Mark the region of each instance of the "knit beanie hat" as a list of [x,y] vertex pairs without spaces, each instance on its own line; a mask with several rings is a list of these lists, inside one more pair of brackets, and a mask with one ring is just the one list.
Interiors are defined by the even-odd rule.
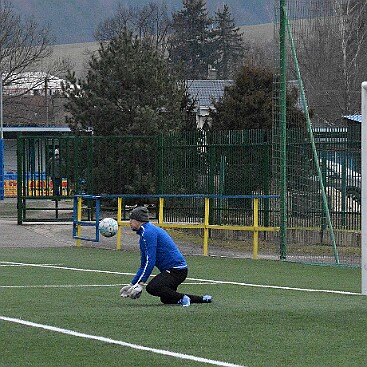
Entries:
[[148,222],[149,220],[149,212],[147,208],[142,206],[141,207],[137,207],[132,210],[130,214],[130,219],[134,219],[141,222]]

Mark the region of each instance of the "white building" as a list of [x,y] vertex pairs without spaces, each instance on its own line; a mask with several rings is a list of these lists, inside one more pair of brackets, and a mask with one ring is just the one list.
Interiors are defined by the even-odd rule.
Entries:
[[219,100],[223,96],[225,87],[233,84],[233,80],[187,80],[186,85],[191,98],[195,101],[196,125],[199,130],[204,128],[205,124],[210,124],[209,110],[214,108],[213,102]]
[[22,94],[29,95],[54,95],[61,94],[61,84],[64,80],[55,76],[48,74],[44,72],[27,72],[25,73],[17,74],[10,85],[4,85],[3,90],[4,95],[18,95]]

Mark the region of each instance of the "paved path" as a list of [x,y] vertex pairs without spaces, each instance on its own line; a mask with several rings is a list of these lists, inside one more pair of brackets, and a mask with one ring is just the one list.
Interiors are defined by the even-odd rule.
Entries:
[[[73,230],[72,223],[67,223],[63,222],[57,223],[53,222],[49,223],[31,222],[25,222],[21,225],[17,225],[17,220],[16,199],[6,199],[0,202],[0,247],[55,247],[76,246],[76,241],[73,237]],[[138,236],[129,228],[131,227],[122,227],[121,246],[121,250],[129,250],[138,251]],[[238,257],[251,257],[251,254],[246,254],[242,251],[226,249],[209,246],[209,254],[213,256]],[[110,249],[116,249],[116,237],[108,238],[100,237],[100,242],[81,241],[82,247],[94,247]],[[195,245],[191,243],[180,241],[175,241],[184,255],[203,255],[203,249],[201,245]],[[87,237],[95,237],[95,227],[82,227],[82,236]]]
[[[0,247],[55,247],[76,246],[76,241],[73,237],[73,230],[72,223],[25,223],[18,225],[16,219],[8,218],[0,218]],[[138,236],[127,227],[122,229],[122,237],[121,246],[125,249],[138,249]],[[112,249],[116,248],[116,237],[110,238],[105,238],[100,235],[100,242],[82,241],[82,246],[89,246]],[[95,238],[95,229],[90,227],[82,227],[82,236]]]
[[72,236],[72,224],[28,224],[18,225],[16,219],[6,219],[0,218],[0,247],[51,247],[70,246],[75,245],[75,241]]
[[[16,219],[8,219],[0,218],[0,247],[16,247],[20,248],[39,247],[55,247],[76,246],[76,241],[72,236],[72,223],[25,223],[18,225]],[[139,251],[138,243],[139,237],[128,227],[122,227],[121,250]],[[81,246],[86,247],[96,247],[106,249],[116,249],[116,237],[108,238],[100,237],[100,242],[81,241]],[[239,257],[251,257],[251,254],[247,254],[241,251],[237,251],[210,246],[209,250],[210,256]],[[202,246],[180,241],[175,241],[184,255],[203,255],[203,250]],[[90,227],[82,227],[82,235],[94,237],[94,229]]]
[[[75,246],[77,241],[73,238],[73,228],[71,222],[62,222],[58,223],[52,222],[25,222],[21,225],[17,225],[17,211],[15,198],[7,198],[4,200],[0,201],[0,247],[52,247]],[[97,246],[103,248],[116,248],[116,238],[103,238],[102,235],[99,243],[86,241],[82,241],[82,246]],[[122,246],[129,247],[133,246],[136,247],[138,240],[137,236],[128,228],[123,228],[123,237]],[[82,232],[82,236],[95,238],[95,228],[89,227],[83,227]],[[51,202],[46,202],[50,205],[55,205]],[[41,214],[45,217],[45,210]]]

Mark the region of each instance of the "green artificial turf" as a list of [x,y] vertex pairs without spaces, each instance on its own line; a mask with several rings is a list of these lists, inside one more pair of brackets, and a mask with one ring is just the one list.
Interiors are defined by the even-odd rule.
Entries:
[[[158,300],[144,292],[139,300],[121,299],[119,295],[120,284],[127,284],[133,276],[111,272],[134,273],[139,263],[139,253],[83,248],[27,249],[1,249],[0,250],[0,316],[18,319],[147,347],[250,367],[309,366],[361,366],[367,363],[366,341],[367,337],[367,300],[365,296],[319,292],[309,292],[304,289],[311,289],[360,292],[360,269],[315,266],[273,261],[199,257],[186,257],[189,264],[189,278],[179,289],[185,293],[214,295],[213,304],[192,305],[187,308],[163,305]],[[211,364],[198,361],[193,361],[128,347],[0,320],[0,343],[2,347],[0,366],[202,366]],[[6,261],[60,267],[9,266]],[[215,284],[196,281],[192,279],[214,280]],[[291,287],[297,289],[269,288],[265,286]],[[77,269],[106,271],[110,272],[81,271]]]

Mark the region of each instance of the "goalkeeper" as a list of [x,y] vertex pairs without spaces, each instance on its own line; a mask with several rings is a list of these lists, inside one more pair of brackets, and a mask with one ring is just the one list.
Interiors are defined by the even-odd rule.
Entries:
[[154,296],[160,297],[161,302],[165,304],[177,304],[183,306],[190,306],[191,303],[210,303],[213,297],[208,295],[202,296],[191,295],[177,292],[178,286],[186,279],[188,272],[188,266],[183,256],[172,239],[167,232],[160,228],[149,222],[149,213],[147,207],[137,207],[130,213],[130,226],[132,230],[137,232],[140,237],[139,241],[141,262],[140,266],[130,285],[123,287],[120,292],[121,297],[125,298],[129,297],[133,299],[139,298],[147,281],[155,266],[159,269],[160,273],[154,277],[146,286],[146,291],[150,294]]

